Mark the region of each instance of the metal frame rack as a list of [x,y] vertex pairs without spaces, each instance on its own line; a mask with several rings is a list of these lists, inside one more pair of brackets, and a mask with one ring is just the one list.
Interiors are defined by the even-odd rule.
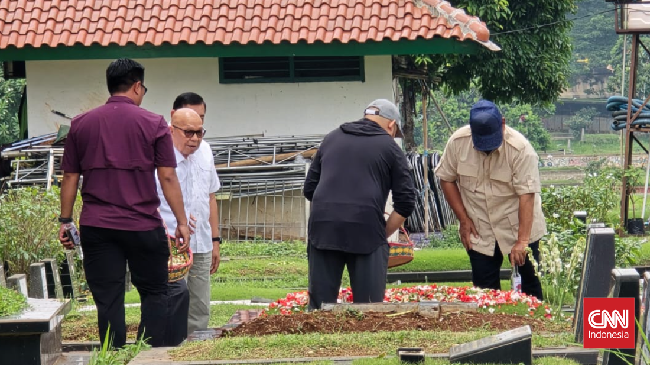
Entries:
[[[618,34],[631,34],[632,38],[630,64],[630,69],[628,89],[628,103],[626,123],[624,134],[624,160],[623,167],[624,171],[628,169],[632,160],[633,145],[635,141],[644,151],[649,152],[635,136],[635,133],[646,133],[650,132],[650,125],[636,125],[635,122],[644,108],[650,100],[650,95],[645,99],[642,105],[637,105],[638,111],[634,113],[632,107],[637,89],[637,72],[638,66],[639,46],[644,49],[647,54],[650,55],[650,51],[640,39],[640,34],[650,34],[650,29],[647,25],[650,18],[650,0],[606,0],[606,2],[611,2],[615,4],[616,18],[615,29]],[[627,227],[630,192],[627,186],[627,177],[623,176],[622,180],[621,199],[621,211],[620,216],[622,231]]]

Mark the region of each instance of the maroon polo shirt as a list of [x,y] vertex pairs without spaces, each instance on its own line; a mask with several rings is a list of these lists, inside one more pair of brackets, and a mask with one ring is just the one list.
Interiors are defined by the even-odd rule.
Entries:
[[157,209],[160,204],[157,192],[154,174],[156,167],[176,167],[176,161],[171,134],[164,118],[139,107],[130,98],[122,96],[111,96],[106,104],[73,118],[66,142],[61,169],[67,173],[80,173],[84,177],[81,191],[83,203],[79,225],[130,231],[146,231],[163,226]]

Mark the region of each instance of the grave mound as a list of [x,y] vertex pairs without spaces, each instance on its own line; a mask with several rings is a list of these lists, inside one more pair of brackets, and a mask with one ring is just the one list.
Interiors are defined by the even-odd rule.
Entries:
[[277,315],[263,316],[242,324],[229,332],[229,336],[256,336],[280,334],[337,333],[421,330],[426,331],[453,331],[458,332],[479,329],[502,331],[509,330],[529,324],[534,332],[560,332],[569,330],[568,324],[565,325],[542,319],[519,315],[470,312],[441,314],[441,318],[428,317],[415,312],[399,313],[392,312],[384,313],[372,312],[348,311],[339,313],[324,311],[318,311],[309,313],[298,313],[290,315]]

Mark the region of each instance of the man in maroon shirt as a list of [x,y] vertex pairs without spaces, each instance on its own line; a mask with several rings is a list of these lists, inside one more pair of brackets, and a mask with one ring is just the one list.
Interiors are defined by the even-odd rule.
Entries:
[[177,219],[176,237],[182,237],[182,251],[188,247],[190,236],[179,183],[175,172],[176,162],[172,140],[168,125],[162,116],[151,113],[139,107],[147,90],[144,84],[144,67],[137,62],[127,59],[118,59],[110,64],[105,73],[110,96],[106,104],[73,118],[65,146],[62,167],[64,173],[61,191],[60,239],[65,248],[73,248],[73,243],[66,238],[64,224],[70,222],[80,176],[83,175],[82,195],[83,203],[80,219],[80,237],[84,256],[83,263],[87,281],[97,308],[100,340],[104,341],[109,326],[114,348],[122,347],[126,340],[124,301],[126,263],[128,262],[132,280],[141,297],[141,320],[137,337],[144,335],[152,346],[164,345],[166,321],[169,247],[161,218],[157,210],[160,204],[153,173],[157,171],[164,195]]

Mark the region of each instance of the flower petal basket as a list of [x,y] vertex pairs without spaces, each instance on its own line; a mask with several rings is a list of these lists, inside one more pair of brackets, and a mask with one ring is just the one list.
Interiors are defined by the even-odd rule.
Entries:
[[186,252],[179,252],[174,237],[168,235],[168,240],[170,251],[170,257],[168,261],[168,271],[169,275],[168,282],[175,282],[181,280],[189,271],[192,265],[193,261],[193,256],[189,246]]
[[399,241],[403,241],[402,236],[407,242],[389,242],[389,254],[388,267],[390,268],[400,266],[408,263],[412,261],[414,257],[414,244],[411,240],[406,230],[402,227],[400,227]]

